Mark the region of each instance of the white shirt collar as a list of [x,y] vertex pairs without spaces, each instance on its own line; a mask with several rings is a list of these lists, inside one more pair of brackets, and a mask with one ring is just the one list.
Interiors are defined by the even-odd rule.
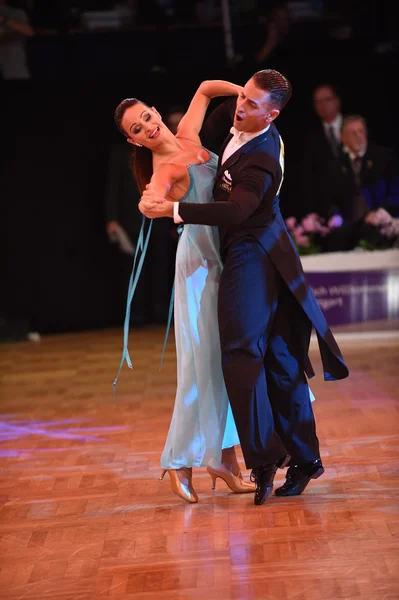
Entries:
[[364,156],[367,150],[367,147],[355,154],[346,146],[344,146],[343,149],[343,151],[349,155],[351,161],[353,161],[357,156],[362,157]]
[[253,139],[266,132],[267,132],[270,127],[270,125],[269,124],[266,128],[258,132],[252,133],[243,132],[239,131],[234,127],[231,127],[230,132],[233,136],[235,144],[236,143],[244,144]]
[[331,127],[332,127],[336,136],[339,141],[340,137],[340,134],[343,118],[342,114],[340,113],[339,113],[334,120],[330,123],[323,122],[323,126],[326,131]]

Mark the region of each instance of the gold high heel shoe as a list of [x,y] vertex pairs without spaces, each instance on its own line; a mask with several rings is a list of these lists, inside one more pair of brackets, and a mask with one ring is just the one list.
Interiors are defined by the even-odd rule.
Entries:
[[[163,470],[159,479],[162,480],[166,472],[168,472],[170,479],[171,484],[171,488],[173,492],[184,500],[191,503],[198,503],[198,497],[192,485],[192,469],[187,467],[183,467],[179,469],[163,469]],[[180,479],[178,475],[178,471],[182,472],[185,479],[187,479],[187,484],[183,483]]]
[[216,480],[218,477],[225,481],[225,482],[232,491],[236,493],[254,493],[256,488],[255,484],[251,482],[246,482],[243,478],[241,472],[236,476],[230,471],[222,464],[217,467],[208,466],[207,470],[212,480],[212,490],[216,490]]

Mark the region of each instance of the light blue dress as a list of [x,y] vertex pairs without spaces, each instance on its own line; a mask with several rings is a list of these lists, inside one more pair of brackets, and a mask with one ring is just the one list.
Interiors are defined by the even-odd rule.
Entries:
[[[219,251],[218,231],[216,227],[190,224],[184,226],[177,248],[175,276],[174,326],[177,357],[177,390],[174,408],[169,430],[160,463],[163,468],[177,469],[184,466],[188,467],[206,465],[213,459],[220,462],[222,448],[238,445],[239,440],[223,379],[217,313],[218,288],[222,267]],[[188,165],[190,184],[188,191],[180,202],[204,203],[213,202],[212,192],[218,157],[211,152],[209,160],[203,163]]]

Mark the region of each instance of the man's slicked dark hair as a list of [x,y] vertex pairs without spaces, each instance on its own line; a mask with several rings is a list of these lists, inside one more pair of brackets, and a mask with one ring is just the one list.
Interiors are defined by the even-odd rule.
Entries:
[[256,87],[270,93],[270,103],[277,107],[279,109],[283,109],[290,99],[292,94],[292,86],[288,79],[278,71],[271,69],[265,69],[255,73],[252,78],[254,80]]

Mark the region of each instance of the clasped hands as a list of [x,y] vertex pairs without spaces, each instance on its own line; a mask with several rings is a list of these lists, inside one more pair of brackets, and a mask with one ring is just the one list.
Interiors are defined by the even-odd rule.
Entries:
[[143,193],[140,201],[138,205],[140,212],[149,218],[169,217],[173,218],[173,203],[160,196],[153,190],[148,188],[148,185]]

